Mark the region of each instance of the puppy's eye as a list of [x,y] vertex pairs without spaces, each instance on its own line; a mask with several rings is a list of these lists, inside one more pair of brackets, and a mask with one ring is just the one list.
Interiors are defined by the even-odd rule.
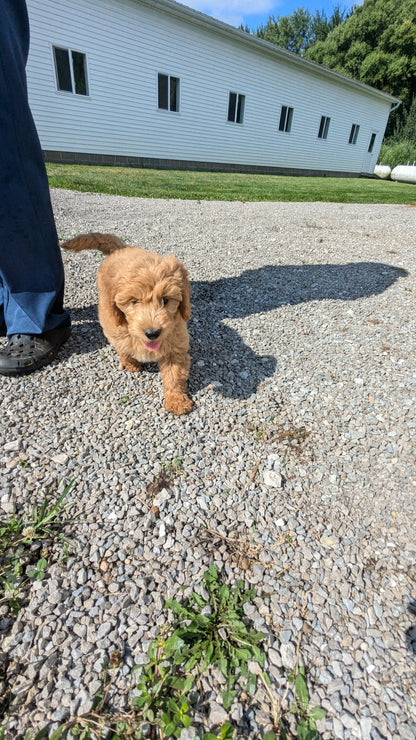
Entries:
[[139,303],[138,299],[131,299],[130,301],[130,305],[137,305]]
[[167,304],[169,300],[168,298],[164,297],[162,299],[162,303],[164,306],[167,305]]

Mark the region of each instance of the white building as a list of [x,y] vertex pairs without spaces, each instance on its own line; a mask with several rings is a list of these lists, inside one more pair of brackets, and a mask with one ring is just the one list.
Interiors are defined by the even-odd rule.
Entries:
[[47,161],[255,172],[359,175],[373,172],[391,108],[398,104],[397,99],[170,0],[28,0],[31,31],[31,45],[27,70],[30,103]]

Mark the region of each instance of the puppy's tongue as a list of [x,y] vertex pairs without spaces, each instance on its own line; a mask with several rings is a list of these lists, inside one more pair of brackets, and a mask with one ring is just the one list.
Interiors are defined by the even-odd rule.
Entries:
[[161,344],[161,340],[150,340],[146,342],[145,341],[144,345],[147,351],[151,352],[153,351],[157,351],[159,348]]

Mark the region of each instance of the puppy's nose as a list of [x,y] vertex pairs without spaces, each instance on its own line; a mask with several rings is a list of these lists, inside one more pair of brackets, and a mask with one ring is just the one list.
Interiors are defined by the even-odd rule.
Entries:
[[147,328],[144,333],[149,340],[153,340],[158,338],[159,337],[161,333],[161,329],[159,329]]

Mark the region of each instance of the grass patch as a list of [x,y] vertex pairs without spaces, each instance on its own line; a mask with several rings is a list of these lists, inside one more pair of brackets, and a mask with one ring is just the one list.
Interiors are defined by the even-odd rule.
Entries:
[[147,198],[192,200],[247,201],[321,202],[399,204],[416,205],[416,185],[366,178],[346,178],[255,175],[236,173],[218,173],[166,170],[155,170],[134,168],[47,164],[50,187],[81,191]]

